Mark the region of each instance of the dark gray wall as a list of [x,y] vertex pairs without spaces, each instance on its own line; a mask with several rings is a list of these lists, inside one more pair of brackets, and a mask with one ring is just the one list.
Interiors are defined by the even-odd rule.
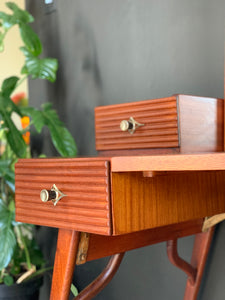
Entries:
[[[38,81],[30,82],[30,102],[36,106],[48,100],[52,101],[67,125],[72,132],[77,143],[80,155],[95,155],[94,136],[94,117],[93,110],[95,106],[169,96],[175,93],[182,93],[214,97],[223,97],[224,39],[225,0],[159,0],[155,1],[143,0],[66,0],[62,1],[56,0],[52,6],[46,7],[42,1],[27,0],[27,8],[37,18],[34,26],[40,35],[45,47],[45,54],[57,57],[59,61],[58,79],[55,85]],[[181,300],[184,292],[186,276],[170,264],[166,257],[165,243],[163,243],[127,253],[119,271],[111,283],[96,299],[118,300],[126,299]],[[199,299],[204,300],[221,300],[225,298],[225,267],[222,262],[225,249],[224,224],[217,231]],[[89,263],[76,269],[74,282],[80,290],[102,269],[106,259]],[[50,252],[53,257],[56,238],[53,230],[42,228],[39,231],[40,244],[44,247],[46,255]],[[186,258],[190,258],[193,236],[181,240],[179,244],[181,254]],[[43,289],[41,299],[49,299],[45,294]]]

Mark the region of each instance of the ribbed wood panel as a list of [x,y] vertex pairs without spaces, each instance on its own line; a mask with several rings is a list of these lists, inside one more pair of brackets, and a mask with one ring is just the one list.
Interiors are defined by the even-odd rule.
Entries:
[[[110,235],[111,231],[110,214],[109,162],[105,159],[91,158],[93,159],[82,159],[77,158],[73,159],[21,159],[16,165],[16,217],[17,221],[52,227],[63,228],[106,235]],[[43,189],[50,189],[54,183],[67,196],[62,198],[55,207],[52,202],[43,203],[40,199],[40,191]]]
[[[157,99],[114,105],[98,107],[95,110],[95,121],[96,143],[96,150],[102,150],[129,149],[156,148],[179,147],[178,128],[177,105],[176,96],[167,98]],[[137,122],[145,124],[143,126],[138,128],[133,135],[129,133],[121,131],[120,126],[120,122],[123,120],[128,120],[132,116]]]

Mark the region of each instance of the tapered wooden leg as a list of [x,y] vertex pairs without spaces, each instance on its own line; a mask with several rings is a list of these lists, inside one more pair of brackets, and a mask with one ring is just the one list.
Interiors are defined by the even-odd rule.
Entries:
[[75,266],[76,258],[77,251],[79,243],[79,237],[80,233],[72,230],[59,229],[58,236],[57,246],[54,265],[53,277],[51,291],[50,300],[68,300],[70,289],[72,279]]
[[113,277],[116,273],[119,267],[124,256],[124,253],[119,253],[121,254],[116,254],[112,257],[111,258],[108,264],[101,274],[91,283],[83,290],[79,293],[80,294],[73,299],[74,300],[90,300],[94,297],[102,290],[103,290],[106,285],[111,281]]
[[214,232],[214,228],[210,228],[208,232],[204,233],[200,233],[196,235],[195,240],[193,252],[191,261],[191,265],[192,267],[197,269],[196,277],[194,282],[193,282],[188,278],[185,291],[184,300],[196,300],[197,298],[205,266],[210,247]]

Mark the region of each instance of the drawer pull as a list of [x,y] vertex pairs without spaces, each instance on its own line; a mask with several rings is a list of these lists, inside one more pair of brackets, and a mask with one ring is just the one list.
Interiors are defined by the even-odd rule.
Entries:
[[123,131],[127,131],[131,134],[133,134],[138,127],[143,126],[145,125],[138,122],[132,117],[131,116],[129,120],[122,120],[120,124],[120,129]]
[[61,192],[56,186],[54,183],[51,189],[52,190],[43,189],[40,193],[40,197],[43,202],[47,202],[51,200],[53,202],[54,206],[58,203],[59,200],[65,196],[67,196]]

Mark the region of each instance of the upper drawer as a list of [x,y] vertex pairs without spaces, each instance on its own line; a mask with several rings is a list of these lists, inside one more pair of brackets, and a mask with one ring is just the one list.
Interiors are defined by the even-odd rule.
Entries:
[[[40,225],[62,228],[107,235],[111,234],[111,225],[109,173],[109,162],[105,159],[91,158],[93,159],[21,159],[16,165],[16,219],[18,221]],[[43,203],[40,198],[40,193],[43,189],[50,190],[54,183],[61,192],[66,195],[55,205],[50,201]]]
[[[142,149],[161,148],[174,148],[179,146],[178,127],[177,104],[177,96],[173,96],[167,98],[148,100],[130,103],[97,107],[95,110],[95,122],[96,144],[96,149],[99,150]],[[122,131],[120,127],[121,121],[130,119],[131,116],[137,123],[145,124],[137,128],[133,134],[128,131]]]

